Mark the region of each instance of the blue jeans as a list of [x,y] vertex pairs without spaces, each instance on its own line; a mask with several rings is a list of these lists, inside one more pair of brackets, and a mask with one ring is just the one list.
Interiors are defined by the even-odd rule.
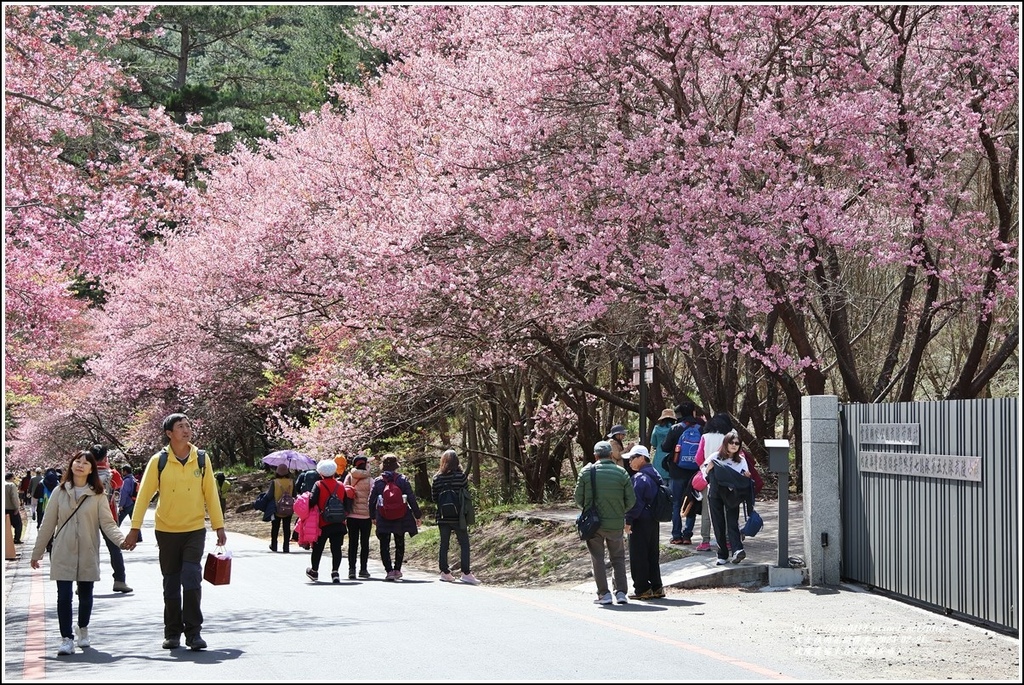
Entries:
[[[73,586],[75,581],[57,581],[57,610],[59,626],[62,638],[74,638],[73,627]],[[79,616],[78,621],[79,627],[88,627],[90,621],[93,605],[93,595],[94,581],[78,581]]]
[[673,509],[672,514],[671,539],[679,539],[683,537],[682,529],[681,508],[687,482],[684,479],[672,478],[670,482]]

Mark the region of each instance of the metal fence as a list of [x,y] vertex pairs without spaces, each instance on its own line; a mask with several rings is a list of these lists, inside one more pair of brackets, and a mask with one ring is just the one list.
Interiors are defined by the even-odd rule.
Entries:
[[910,403],[840,405],[840,437],[843,541],[842,576],[938,609],[1007,630],[1018,631],[1019,573],[1019,456],[1020,431],[1017,399],[997,399]]

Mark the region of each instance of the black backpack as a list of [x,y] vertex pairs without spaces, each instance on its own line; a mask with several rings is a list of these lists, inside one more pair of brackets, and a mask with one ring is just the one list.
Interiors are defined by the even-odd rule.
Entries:
[[461,489],[447,489],[442,491],[438,494],[437,505],[437,514],[439,520],[456,520],[460,518],[462,503],[462,494]]
[[335,492],[331,492],[322,510],[322,517],[324,522],[330,524],[342,523],[347,519],[347,511],[342,499],[338,497],[338,490],[344,487],[336,482]]
[[648,506],[655,520],[659,522],[668,522],[672,520],[673,508],[670,487],[663,483],[659,484],[654,499]]

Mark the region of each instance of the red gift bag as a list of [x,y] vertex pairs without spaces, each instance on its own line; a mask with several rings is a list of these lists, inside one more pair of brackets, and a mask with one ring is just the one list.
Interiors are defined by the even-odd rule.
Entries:
[[220,547],[216,547],[213,552],[208,553],[206,560],[204,571],[204,579],[214,585],[225,585],[230,583],[231,563],[231,553]]

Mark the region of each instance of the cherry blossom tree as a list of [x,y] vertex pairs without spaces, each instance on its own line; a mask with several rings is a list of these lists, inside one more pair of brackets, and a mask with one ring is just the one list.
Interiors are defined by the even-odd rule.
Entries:
[[801,395],[831,392],[857,402],[980,396],[1016,353],[1018,12],[1012,7],[627,6],[485,7],[378,7],[368,41],[394,58],[387,73],[359,88],[337,87],[337,107],[324,106],[255,151],[239,150],[205,182],[206,193],[184,231],[150,252],[145,263],[110,280],[113,294],[99,321],[103,352],[87,365],[110,394],[136,388],[189,397],[212,410],[220,397],[251,398],[282,409],[280,431],[312,452],[350,451],[387,432],[461,413],[467,402],[499,437],[495,449],[538,491],[569,430],[585,451],[604,433],[605,409],[641,411],[632,391],[615,382],[639,345],[655,348],[661,360],[682,357],[681,377],[663,383],[715,410],[729,410],[758,437],[772,436],[785,412],[797,431]]

